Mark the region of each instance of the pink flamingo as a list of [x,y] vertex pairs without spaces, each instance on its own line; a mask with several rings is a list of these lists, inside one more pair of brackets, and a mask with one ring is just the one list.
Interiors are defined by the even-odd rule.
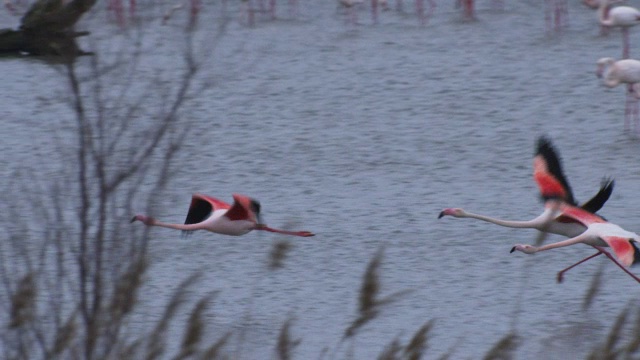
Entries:
[[621,29],[623,40],[623,53],[622,58],[625,59],[629,58],[629,28],[640,23],[640,11],[632,7],[626,6],[621,6],[611,7],[612,1],[608,1],[601,1],[598,11],[598,17],[601,25],[608,27],[620,27]]
[[260,203],[252,198],[238,194],[233,194],[234,204],[230,205],[218,199],[203,194],[193,194],[188,213],[184,224],[174,224],[161,222],[151,217],[143,215],[135,215],[130,222],[140,221],[149,226],[156,226],[186,231],[205,230],[220,234],[236,236],[243,235],[253,230],[260,230],[288,235],[307,237],[316,235],[307,231],[289,231],[272,228],[260,222]]
[[637,87],[640,86],[640,61],[632,59],[624,59],[616,61],[615,59],[608,57],[598,59],[596,74],[598,78],[602,78],[605,86],[612,88],[620,84],[627,84],[627,95],[625,105],[625,129],[629,130],[632,115],[634,118],[634,125],[637,129],[640,119],[638,107],[638,99],[640,99],[640,89]]
[[424,0],[416,0],[416,12],[417,12],[420,23],[422,26],[426,25],[428,18],[430,18],[433,14],[437,5],[436,6],[435,0],[428,0],[429,6],[428,10],[425,13],[425,9]]
[[548,33],[552,28],[556,31],[560,31],[562,27],[567,26],[568,22],[568,9],[567,0],[545,0],[545,22]]
[[[602,3],[605,3],[610,0],[582,0],[583,4],[592,9],[597,10],[599,9]],[[601,35],[606,35],[608,32],[608,27],[601,24],[600,27],[600,31]]]
[[583,4],[592,9],[598,9],[601,5],[601,3],[608,1],[606,0],[582,0]]
[[354,25],[357,23],[357,11],[356,7],[362,4],[363,4],[364,0],[338,0],[339,5],[347,9],[348,15],[348,22]]
[[456,7],[462,7],[463,11],[464,18],[468,20],[474,20],[475,18],[475,7],[474,0],[457,0],[456,3]]
[[[511,250],[511,252],[518,251],[528,254],[534,254],[538,252],[583,243],[596,248],[599,252],[563,270],[558,273],[558,281],[561,282],[563,274],[570,269],[600,254],[604,254],[623,270],[638,282],[640,283],[640,279],[624,267],[640,263],[640,250],[637,245],[640,238],[638,234],[625,230],[619,226],[609,222],[597,215],[559,200],[552,199],[546,202],[551,202],[553,207],[559,216],[576,221],[583,225],[587,229],[579,235],[566,240],[538,247],[531,245],[516,244]],[[611,247],[618,260],[609,253],[602,247]]]
[[[563,173],[560,160],[551,142],[546,137],[541,137],[538,141],[536,154],[534,158],[534,178],[541,190],[541,194],[544,199],[561,198],[569,204],[576,204],[570,187]],[[570,237],[577,236],[585,230],[584,226],[574,221],[570,221],[560,216],[555,216],[553,207],[547,206],[545,210],[536,218],[529,220],[521,221],[505,220],[468,212],[460,208],[447,208],[441,211],[438,217],[451,216],[458,218],[471,218],[510,228],[529,228]],[[599,191],[593,198],[580,206],[587,211],[594,213],[600,209],[609,198],[613,190],[614,180],[608,180],[603,182]],[[543,184],[554,184],[552,186]],[[553,187],[553,191],[548,190]]]
[[[538,141],[536,154],[534,158],[534,177],[542,197],[545,201],[545,209],[542,214],[532,220],[518,221],[504,220],[467,212],[459,208],[452,208],[444,209],[439,215],[439,219],[446,215],[462,218],[472,218],[511,228],[532,228],[541,231],[543,236],[547,233],[552,233],[570,237],[578,236],[585,231],[586,226],[578,221],[558,212],[558,206],[555,200],[559,199],[573,206],[575,202],[571,189],[562,170],[561,162],[550,140],[542,136]],[[587,213],[594,213],[600,209],[609,198],[613,190],[614,180],[605,180],[599,192],[591,199],[580,206]],[[601,248],[596,248],[599,252],[563,270],[558,276],[558,282],[562,281],[562,274],[566,271],[593,257],[603,253]],[[541,237],[539,242],[543,242]]]

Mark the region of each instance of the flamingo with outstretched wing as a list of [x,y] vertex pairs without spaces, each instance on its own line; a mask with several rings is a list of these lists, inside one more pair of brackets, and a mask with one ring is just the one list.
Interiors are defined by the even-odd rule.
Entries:
[[[546,200],[554,198],[560,198],[570,204],[576,205],[572,191],[563,172],[560,159],[550,140],[542,136],[538,141],[534,161],[534,178],[539,186],[542,198]],[[505,220],[468,212],[460,208],[446,208],[440,212],[439,217],[450,216],[460,218],[471,218],[488,222],[505,227],[516,228],[529,228],[570,237],[577,236],[585,230],[584,226],[578,222],[556,217],[549,217],[554,214],[551,206],[546,206],[544,212],[534,219],[521,221]],[[603,182],[599,191],[594,197],[580,206],[587,211],[594,213],[598,211],[609,198],[613,190],[614,184],[613,180],[608,179]]]
[[193,194],[189,210],[184,224],[175,224],[162,222],[146,215],[135,215],[131,222],[140,221],[149,226],[156,226],[186,231],[205,230],[220,234],[236,236],[243,235],[253,230],[259,230],[289,235],[305,237],[314,236],[310,231],[289,231],[272,228],[260,222],[260,203],[252,198],[238,194],[233,194],[234,202],[231,206],[224,201],[202,194]]
[[[640,282],[640,278],[635,275],[625,268],[635,264],[640,263],[640,251],[638,244],[640,237],[638,234],[628,231],[615,224],[609,222],[597,215],[566,203],[561,200],[549,200],[547,203],[559,213],[559,217],[577,221],[587,228],[586,230],[577,236],[558,242],[538,247],[531,245],[516,244],[510,252],[519,251],[529,254],[533,254],[542,251],[583,243],[596,248],[599,252],[563,270],[558,273],[558,282],[562,281],[562,276],[566,271],[583,262],[601,254],[604,254],[623,270],[638,282]],[[604,247],[611,247],[616,257],[612,256]]]

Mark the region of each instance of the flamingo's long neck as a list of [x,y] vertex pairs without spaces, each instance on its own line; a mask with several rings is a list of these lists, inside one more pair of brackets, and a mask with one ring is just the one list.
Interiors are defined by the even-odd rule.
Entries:
[[203,228],[201,224],[200,223],[192,224],[177,224],[161,222],[156,220],[151,224],[149,225],[154,226],[155,226],[174,229],[179,230],[184,230],[189,231],[194,230],[198,230]]
[[314,236],[314,234],[310,232],[306,231],[290,231],[272,228],[267,226],[267,225],[262,224],[258,224],[254,229],[255,230],[260,230],[277,233],[288,235],[304,237],[307,237]]
[[620,80],[617,69],[616,62],[613,58],[603,58],[598,61],[597,76],[602,79],[604,85],[608,87],[612,88],[620,84]]
[[539,216],[531,220],[523,221],[498,219],[483,215],[466,212],[464,213],[463,217],[473,218],[501,226],[513,228],[532,228],[539,229],[543,227],[547,222],[549,214],[545,211]]
[[575,237],[562,241],[545,245],[537,248],[536,252],[544,251],[557,248],[564,247],[576,244],[584,241],[589,239],[593,236],[585,232]]
[[604,26],[612,26],[613,24],[612,18],[611,20],[609,16],[609,11],[611,7],[610,3],[606,0],[602,0],[598,9],[598,14],[599,22]]

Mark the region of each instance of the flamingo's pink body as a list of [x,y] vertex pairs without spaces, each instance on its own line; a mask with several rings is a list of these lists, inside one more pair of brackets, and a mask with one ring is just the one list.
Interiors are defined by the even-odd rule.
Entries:
[[563,273],[581,263],[601,254],[605,254],[620,266],[636,280],[640,280],[623,267],[602,247],[611,246],[624,264],[629,266],[630,262],[640,261],[640,255],[637,251],[635,245],[630,239],[636,239],[637,235],[626,231],[616,225],[608,223],[602,218],[595,214],[608,199],[613,189],[613,181],[608,181],[603,184],[598,194],[580,207],[576,206],[570,187],[563,173],[558,155],[548,139],[543,137],[538,140],[537,152],[534,161],[534,178],[539,188],[542,197],[545,201],[545,210],[541,215],[534,219],[526,221],[513,221],[497,219],[486,216],[466,212],[458,208],[449,208],[442,211],[439,216],[469,217],[503,226],[517,228],[532,228],[537,229],[544,233],[554,233],[566,236],[572,239],[538,248],[528,245],[516,245],[511,252],[518,250],[529,253],[569,245],[580,242],[590,245],[597,249],[597,253],[561,271],[558,275],[558,280],[561,281]]
[[[585,226],[587,230],[576,236],[566,240],[538,247],[531,245],[523,245],[521,244],[515,245],[510,252],[519,251],[529,254],[533,254],[542,251],[583,243],[594,247],[609,257],[615,263],[637,281],[640,282],[639,278],[623,267],[635,264],[640,263],[640,251],[638,244],[640,237],[638,234],[628,231],[615,224],[608,222],[599,216],[588,212],[584,210],[561,201],[550,200],[551,206],[558,215],[578,222]],[[618,260],[617,260],[601,247],[611,247]],[[561,280],[562,273],[572,267],[570,267],[559,273],[559,280]],[[586,259],[596,256],[597,254]]]
[[632,7],[624,6],[611,7],[611,1],[605,1],[607,0],[601,2],[598,11],[598,17],[601,25],[608,27],[620,27],[622,32],[623,40],[623,58],[625,59],[629,57],[629,28],[640,23],[640,11]]
[[[537,151],[534,160],[534,177],[540,188],[542,196],[546,198],[561,198],[571,203],[575,203],[571,189],[562,170],[559,157],[548,139],[542,138],[538,141]],[[583,225],[574,221],[568,221],[556,215],[552,208],[547,208],[536,218],[529,220],[521,221],[505,220],[468,212],[460,208],[446,208],[440,213],[439,218],[446,216],[451,216],[459,218],[471,218],[496,224],[501,226],[513,228],[529,228],[570,237],[580,235],[585,229]],[[594,212],[598,211],[608,199],[615,183],[611,180],[603,183],[599,192],[590,200],[582,205],[587,211]]]
[[621,84],[627,84],[627,96],[625,104],[625,129],[629,130],[632,116],[633,117],[636,128],[640,122],[640,112],[638,108],[638,99],[640,99],[640,61],[633,59],[624,59],[616,61],[615,59],[609,57],[601,58],[597,61],[597,70],[596,75],[603,80],[603,84],[611,89]]
[[191,203],[185,224],[176,224],[161,222],[151,217],[143,215],[137,215],[133,217],[132,222],[136,221],[140,221],[149,226],[156,226],[186,231],[201,230],[205,230],[220,234],[236,236],[243,235],[253,230],[261,230],[303,237],[314,236],[314,234],[307,231],[288,231],[271,228],[259,222],[260,204],[255,200],[243,195],[237,194],[233,194],[234,202],[232,206],[220,200],[206,195],[198,194],[193,194]]

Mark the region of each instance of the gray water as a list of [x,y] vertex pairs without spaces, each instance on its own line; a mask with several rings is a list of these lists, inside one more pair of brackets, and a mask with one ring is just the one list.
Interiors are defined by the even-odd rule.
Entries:
[[[167,189],[161,194],[156,215],[165,221],[182,222],[192,192],[203,192],[230,202],[233,191],[260,199],[268,224],[314,231],[316,238],[296,238],[283,269],[266,272],[266,262],[276,235],[253,233],[237,238],[201,232],[186,240],[167,228],[153,230],[152,265],[145,293],[159,299],[195,270],[205,272],[198,291],[205,294],[219,289],[213,305],[215,331],[246,328],[247,336],[242,356],[247,359],[271,358],[281,323],[294,315],[294,336],[303,339],[295,354],[302,359],[319,358],[324,348],[334,349],[347,326],[357,315],[358,291],[366,264],[383,245],[384,255],[381,271],[382,295],[413,290],[388,306],[355,340],[354,358],[372,359],[397,335],[405,341],[427,320],[436,319],[429,340],[429,358],[453,350],[454,358],[477,358],[513,328],[524,338],[517,357],[523,359],[581,357],[602,340],[617,314],[640,294],[639,285],[602,257],[569,272],[563,285],[555,283],[555,272],[593,252],[580,245],[530,256],[508,253],[514,244],[534,242],[535,231],[507,229],[467,219],[436,219],[442,207],[458,207],[503,218],[528,219],[542,211],[530,170],[535,141],[540,134],[550,135],[563,158],[565,170],[578,201],[594,195],[603,176],[616,178],[616,190],[601,214],[629,230],[640,230],[636,221],[640,183],[640,140],[623,129],[624,88],[605,89],[594,75],[597,58],[621,55],[621,40],[617,30],[601,36],[594,12],[576,2],[570,3],[570,27],[561,33],[545,33],[542,2],[508,1],[503,10],[492,9],[490,1],[478,2],[477,21],[463,21],[451,4],[441,3],[427,25],[422,27],[406,2],[405,12],[387,11],[374,26],[365,8],[358,13],[359,26],[348,25],[334,2],[300,1],[298,16],[291,20],[283,3],[276,21],[259,20],[253,28],[240,23],[233,5],[228,10],[233,21],[199,78],[213,83],[187,104],[181,115],[183,126],[191,128]],[[1,187],[8,188],[14,172],[23,167],[39,169],[37,177],[55,176],[61,157],[51,156],[68,129],[57,120],[73,116],[55,93],[66,88],[56,69],[32,61],[3,59],[2,130],[0,137]],[[143,37],[143,47],[157,55],[139,70],[154,73],[155,66],[175,63],[180,47],[170,32],[185,23],[180,14],[166,27],[151,28]],[[111,23],[92,35],[103,53],[116,52],[127,38]],[[603,284],[590,310],[581,311],[582,300],[600,263],[605,263]],[[201,19],[216,18],[221,5],[205,5]],[[165,302],[151,300],[147,317],[151,320]],[[99,7],[89,21],[105,21],[104,9]],[[215,28],[215,21],[201,22],[202,29]],[[640,40],[632,30],[632,45]]]

